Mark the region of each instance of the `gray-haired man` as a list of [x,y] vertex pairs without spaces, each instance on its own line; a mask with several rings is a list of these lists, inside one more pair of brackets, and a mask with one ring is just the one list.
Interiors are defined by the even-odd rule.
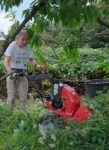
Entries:
[[[16,40],[11,43],[6,50],[5,55],[4,63],[7,73],[8,73],[12,72],[12,70],[27,70],[27,64],[29,63],[36,67],[37,66],[35,60],[34,61],[32,51],[27,44],[28,40],[28,36],[27,32],[23,31],[21,31],[21,33],[20,31],[16,37]],[[6,78],[7,86],[7,93],[8,99],[7,97],[7,102],[10,108],[12,108],[14,106],[16,94],[16,90],[18,90],[19,100],[19,105],[20,109],[24,109],[26,105],[28,89],[28,81],[25,76],[22,76],[15,81],[15,79],[10,78],[10,76]]]

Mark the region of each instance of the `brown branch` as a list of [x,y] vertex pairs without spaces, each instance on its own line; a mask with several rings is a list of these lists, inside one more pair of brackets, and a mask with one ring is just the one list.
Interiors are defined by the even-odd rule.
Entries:
[[41,0],[35,7],[35,4],[32,8],[31,12],[30,13],[20,25],[16,32],[11,36],[11,38],[8,37],[5,42],[3,48],[2,53],[0,55],[0,59],[4,53],[6,49],[9,45],[15,38],[15,37],[22,29],[26,24],[28,21],[32,19],[32,17],[34,17],[39,10],[44,6],[46,5],[44,4],[46,4],[48,0]]
[[[75,41],[77,40],[69,42],[67,44],[81,43],[80,42],[82,43],[86,43],[91,41],[94,40],[94,39],[99,37],[100,36],[109,36],[109,33],[97,33],[97,34],[92,37],[92,38],[85,40],[77,41],[79,40]],[[66,43],[64,42],[59,42],[51,40],[48,41],[51,42],[55,44],[57,44],[57,46],[61,45],[65,45]],[[43,39],[42,38],[42,40],[43,40]]]
[[96,8],[100,10],[109,10],[109,6],[97,6]]
[[109,22],[105,21],[99,17],[98,18],[98,23],[104,26],[109,29]]
[[85,42],[89,42],[93,40],[99,36],[101,36],[105,35],[109,36],[109,33],[99,33],[97,34],[93,37],[87,40],[82,41]]

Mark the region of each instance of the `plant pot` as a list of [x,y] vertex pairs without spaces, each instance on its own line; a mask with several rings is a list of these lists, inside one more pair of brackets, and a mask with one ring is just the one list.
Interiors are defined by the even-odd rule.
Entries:
[[92,79],[94,80],[89,80],[84,82],[85,89],[86,95],[87,95],[92,98],[93,98],[99,94],[100,93],[107,93],[109,88],[109,80],[97,79]]

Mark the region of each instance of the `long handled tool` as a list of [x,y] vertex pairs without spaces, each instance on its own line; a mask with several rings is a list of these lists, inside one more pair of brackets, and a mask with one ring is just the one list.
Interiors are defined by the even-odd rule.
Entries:
[[[44,95],[41,90],[39,90],[38,86],[33,81],[41,79],[49,78],[48,74],[45,73],[41,74],[37,74],[33,76],[34,75],[28,75],[24,72],[20,72],[19,75],[20,77],[20,74],[24,75],[28,80],[31,85],[36,89],[36,92],[38,92],[40,96],[40,97],[45,99],[45,106],[49,111],[54,113],[66,119],[70,119],[77,122],[85,122],[92,114],[92,113],[88,107],[84,105],[81,104],[81,100],[79,96],[75,90],[75,89],[66,84],[60,83],[54,83],[52,87],[52,93],[48,94],[49,95]],[[5,79],[5,78],[14,73],[15,72],[13,72],[9,74],[4,76],[0,79],[1,80]]]

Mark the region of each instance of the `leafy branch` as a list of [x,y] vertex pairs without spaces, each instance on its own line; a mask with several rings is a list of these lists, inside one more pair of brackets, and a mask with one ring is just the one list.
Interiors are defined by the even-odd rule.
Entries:
[[19,33],[29,20],[31,20],[42,7],[44,7],[48,0],[41,0],[37,5],[33,5],[33,6],[29,15],[27,16],[26,17],[22,23],[20,25],[16,31],[11,37],[7,37],[3,47],[3,49],[0,55],[0,59],[1,58],[9,44],[14,40],[16,35]]

